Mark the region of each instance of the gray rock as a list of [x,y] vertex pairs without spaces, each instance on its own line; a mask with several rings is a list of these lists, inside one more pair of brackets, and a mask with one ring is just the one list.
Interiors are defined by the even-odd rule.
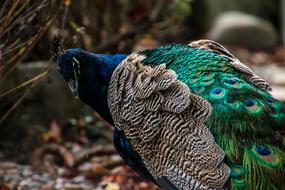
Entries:
[[85,177],[83,176],[78,176],[74,178],[73,179],[72,181],[77,184],[84,183],[85,179]]
[[64,189],[67,190],[85,190],[84,187],[80,186],[82,185],[76,184],[68,183],[64,185]]
[[25,168],[24,170],[23,168],[22,175],[24,177],[30,177],[34,174],[33,173],[29,168]]
[[255,73],[263,78],[271,84],[274,85],[285,86],[285,67],[281,67],[276,65],[266,65],[264,66],[252,66],[252,68]]
[[[23,111],[29,119],[32,119],[32,122],[37,122],[37,124],[43,124],[42,121],[49,122],[53,119],[64,119],[72,117],[76,117],[83,113],[84,106],[78,98],[77,100],[71,92],[63,78],[56,69],[56,64],[52,64],[53,67],[48,77],[44,78],[33,90],[33,93],[25,100],[24,104],[24,109]],[[19,71],[22,81],[27,80],[41,73],[42,69],[46,67],[47,62],[32,62],[34,63],[23,64],[19,65]],[[29,116],[32,115],[32,118]]]
[[[67,118],[75,118],[84,113],[88,108],[80,100],[75,98],[68,87],[66,83],[56,70],[56,63],[52,64],[50,73],[48,77],[42,79],[31,91],[25,99],[12,113],[1,126],[0,135],[1,140],[0,143],[0,147],[5,157],[16,158],[21,161],[27,161],[30,151],[36,148],[42,141],[42,136],[38,134],[43,134],[43,133],[53,120],[62,121],[66,121]],[[35,62],[31,63],[23,63],[19,65],[17,73],[18,82],[14,82],[15,75],[11,75],[5,83],[6,88],[3,88],[0,84],[0,90],[3,92],[14,87],[23,82],[31,79],[41,73],[46,66],[47,62]],[[12,106],[23,92],[27,87],[15,93],[2,98],[0,103],[5,104],[6,107],[0,110],[2,114],[8,110],[8,108]],[[26,154],[18,154],[18,152],[26,152]],[[5,101],[9,103],[6,106]],[[15,94],[19,94],[16,97]]]
[[48,180],[43,176],[38,174],[34,174],[32,177],[34,181],[36,181],[40,183],[44,183]]
[[0,169],[5,170],[16,169],[17,166],[16,163],[12,162],[2,162],[0,165]]
[[3,181],[3,177],[5,173],[4,171],[0,169],[0,182]]
[[277,99],[282,100],[280,101],[285,101],[285,69],[284,67],[280,67],[276,65],[270,65],[266,66],[258,66],[252,67],[255,73],[263,78],[271,84],[272,88],[271,94]]
[[17,176],[19,175],[19,171],[16,169],[10,169],[6,171],[7,174]]
[[208,38],[218,42],[227,44],[240,46],[250,48],[255,48],[260,49],[269,48],[275,45],[277,41],[277,33],[275,29],[272,24],[266,21],[255,16],[240,12],[230,11],[231,12],[226,12],[219,15],[214,22],[208,36]]
[[[80,100],[75,98],[71,92],[63,78],[56,69],[56,63],[51,64],[51,70],[48,76],[44,78],[34,87],[29,95],[25,99],[21,104],[21,108],[16,118],[11,116],[12,117],[7,118],[7,124],[12,126],[16,123],[19,125],[35,125],[39,126],[43,125],[47,126],[52,119],[60,120],[68,118],[76,117],[84,113],[86,107],[84,105]],[[40,61],[37,62],[27,63],[23,63],[18,66],[18,74],[17,79],[20,81],[15,83],[19,84],[32,78],[43,72],[48,62]],[[0,87],[1,91],[6,91],[6,90],[16,86],[16,84],[10,84],[13,80],[14,76],[10,76],[12,77],[7,79],[6,89]],[[9,96],[6,97],[8,100]]]

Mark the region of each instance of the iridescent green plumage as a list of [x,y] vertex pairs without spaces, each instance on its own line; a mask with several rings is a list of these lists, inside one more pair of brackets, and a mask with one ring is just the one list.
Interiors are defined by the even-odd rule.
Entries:
[[231,174],[230,183],[231,189],[285,189],[285,183],[285,114],[284,116],[285,109],[284,104],[273,98],[264,88],[260,88],[248,79],[248,73],[243,73],[232,65],[233,59],[224,48],[219,52],[209,49],[193,47],[186,45],[173,44],[164,46],[151,50],[146,50],[140,53],[147,57],[142,61],[146,64],[166,64],[168,68],[174,70],[178,76],[178,79],[188,85],[192,92],[197,94],[210,102],[213,108],[213,112],[207,124],[215,138],[216,142],[223,148],[226,154],[226,162],[231,168]]
[[93,54],[77,49],[71,49],[61,53],[57,52],[60,72],[74,92],[78,92],[79,98],[100,114],[106,121],[115,126],[114,143],[124,160],[135,170],[146,178],[155,182],[164,189],[241,189],[261,190],[274,189],[285,189],[285,105],[268,94],[269,85],[262,79],[253,73],[249,68],[242,64],[222,46],[214,42],[202,40],[186,45],[173,44],[128,55],[111,55]]

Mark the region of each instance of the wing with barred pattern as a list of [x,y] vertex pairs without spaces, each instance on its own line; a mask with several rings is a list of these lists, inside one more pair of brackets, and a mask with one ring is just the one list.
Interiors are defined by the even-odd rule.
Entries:
[[130,141],[133,148],[140,156],[143,160],[145,165],[156,180],[167,178],[177,189],[222,189],[229,176],[229,169],[223,162],[224,156],[224,152],[215,142],[211,133],[205,124],[211,113],[211,104],[201,97],[190,92],[188,86],[176,79],[175,72],[166,68],[165,64],[155,65],[144,65],[140,62],[144,59],[144,55],[132,54],[127,58],[121,62],[112,75],[108,93],[108,105],[116,127],[123,131],[125,135]]

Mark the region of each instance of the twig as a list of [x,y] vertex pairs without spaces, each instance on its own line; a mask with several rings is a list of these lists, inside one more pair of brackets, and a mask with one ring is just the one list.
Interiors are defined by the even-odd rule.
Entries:
[[1,78],[3,82],[4,80],[16,67],[21,61],[28,53],[34,46],[44,33],[48,27],[51,23],[52,22],[48,22],[48,24],[44,27],[46,28],[41,29],[36,35],[33,41],[31,41],[28,45],[28,47],[21,52],[16,56],[14,57],[5,64],[8,65],[12,63],[17,60],[17,62],[10,67],[5,73],[2,78]]
[[0,99],[5,96],[11,93],[24,87],[35,82],[35,81],[39,80],[44,77],[48,74],[48,71],[45,71],[43,72],[29,80],[28,80],[17,86],[1,94],[0,95]]
[[108,155],[106,156],[117,154],[117,153],[113,146],[111,145],[107,146],[97,147],[95,149],[90,151],[79,158],[75,160],[75,162],[72,168],[78,168],[80,165],[96,156],[103,156]]
[[17,106],[21,103],[28,94],[30,92],[30,88],[25,91],[25,92],[14,104],[3,116],[0,121],[0,124],[2,124],[6,118],[10,115],[12,111],[14,111]]
[[0,78],[1,78],[4,66],[3,63],[2,52],[0,47]]
[[[48,144],[39,148],[34,151],[32,159],[33,161],[33,165],[36,167],[43,166],[45,167],[43,160],[44,156],[49,153],[60,156],[64,161],[65,166],[68,167],[72,167],[74,164],[74,157],[71,152],[64,147],[64,146],[57,144]],[[49,162],[48,167],[53,167],[51,162],[50,164]],[[51,170],[50,168],[46,168],[46,169]]]
[[1,21],[1,25],[0,32],[2,36],[2,31],[6,31],[6,27],[10,24],[13,19],[13,15],[20,1],[18,0],[14,0],[13,4],[10,10],[8,11],[7,16],[3,17],[3,23],[1,18],[1,20],[0,23]]
[[126,32],[122,33],[120,33],[111,38],[106,42],[101,44],[93,49],[95,50],[93,51],[100,52],[107,50],[111,47],[115,45],[119,42],[127,38],[130,38],[141,32],[145,32],[144,30],[148,28],[152,23],[146,23],[142,25],[137,27],[134,27],[130,29]]
[[64,3],[64,12],[62,21],[61,25],[60,30],[63,31],[65,30],[67,15],[68,15],[69,5],[71,4],[67,3]]
[[158,0],[154,2],[156,2],[156,3],[153,9],[150,14],[149,19],[152,21],[156,20],[163,6],[163,4],[164,0]]
[[123,160],[119,159],[121,160],[117,160],[113,161],[113,160],[109,162],[102,164],[104,168],[108,169],[112,169],[119,166],[126,165],[126,164]]
[[[32,16],[34,14],[38,12],[42,9],[47,7],[51,4],[47,3],[41,6],[37,7],[26,14],[27,15],[22,16],[16,20],[6,29],[5,30],[3,33],[0,33],[0,38],[1,38],[14,27],[18,24],[22,24],[26,23],[22,21],[26,21],[30,19],[27,19]],[[22,22],[24,23],[21,23]]]
[[163,5],[163,0],[158,0],[160,1],[156,1],[156,3],[154,7],[150,13],[149,12],[144,15],[138,24],[140,24],[144,18],[145,19],[147,20],[143,22],[144,24],[138,26],[134,26],[132,27],[127,31],[123,33],[120,33],[114,36],[107,41],[94,48],[94,51],[99,52],[105,51],[109,49],[111,47],[115,45],[121,41],[125,39],[130,38],[140,33],[145,32],[146,29],[151,28],[152,28],[152,26],[157,20],[157,18],[159,14],[162,9]]
[[10,47],[6,48],[9,50],[6,50],[4,53],[3,51],[3,56],[4,56],[11,53],[16,50],[22,47],[27,45],[33,41],[34,39],[35,41],[36,36],[33,37],[25,42],[22,43],[15,46],[16,47],[8,48]]
[[0,11],[0,18],[2,18],[3,14],[6,9],[7,3],[8,5],[8,0],[6,0],[3,5]]
[[[35,85],[44,77],[41,77],[40,79],[33,81],[33,82],[25,92],[14,104],[4,115],[1,119],[0,122],[0,124],[4,122],[4,121],[18,106],[24,99]],[[48,62],[45,68],[42,69],[42,72],[47,71],[48,73],[48,68],[50,64],[52,61],[52,57],[51,57]]]
[[281,23],[282,29],[282,34],[283,46],[285,49],[285,10],[284,12],[285,8],[285,0],[281,0],[281,8],[280,13],[281,11],[281,15],[282,25]]
[[6,71],[5,75],[3,75],[1,79],[2,79],[3,82],[4,80],[16,67],[27,54],[34,46],[43,35],[48,28],[54,20],[58,14],[62,6],[62,3],[61,3],[57,11],[47,23],[46,25],[40,28],[38,33],[35,36],[35,40],[31,42],[25,50],[18,56],[13,57],[13,58],[6,63],[8,66],[8,62],[10,64],[15,61],[17,60],[17,62],[10,67],[8,71]]
[[38,83],[36,82],[38,82],[44,77],[41,77],[41,78],[35,81],[33,81],[33,83],[31,85],[24,93],[13,105],[2,117],[0,121],[0,124],[2,124],[7,117],[13,112],[24,99],[29,93],[33,87]]

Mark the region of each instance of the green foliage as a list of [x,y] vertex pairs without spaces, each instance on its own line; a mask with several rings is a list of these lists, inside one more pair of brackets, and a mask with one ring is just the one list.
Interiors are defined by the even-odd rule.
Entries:
[[191,14],[192,11],[191,6],[189,2],[189,0],[175,0],[170,7],[171,12],[173,12],[174,16],[175,16],[181,19],[190,14]]

